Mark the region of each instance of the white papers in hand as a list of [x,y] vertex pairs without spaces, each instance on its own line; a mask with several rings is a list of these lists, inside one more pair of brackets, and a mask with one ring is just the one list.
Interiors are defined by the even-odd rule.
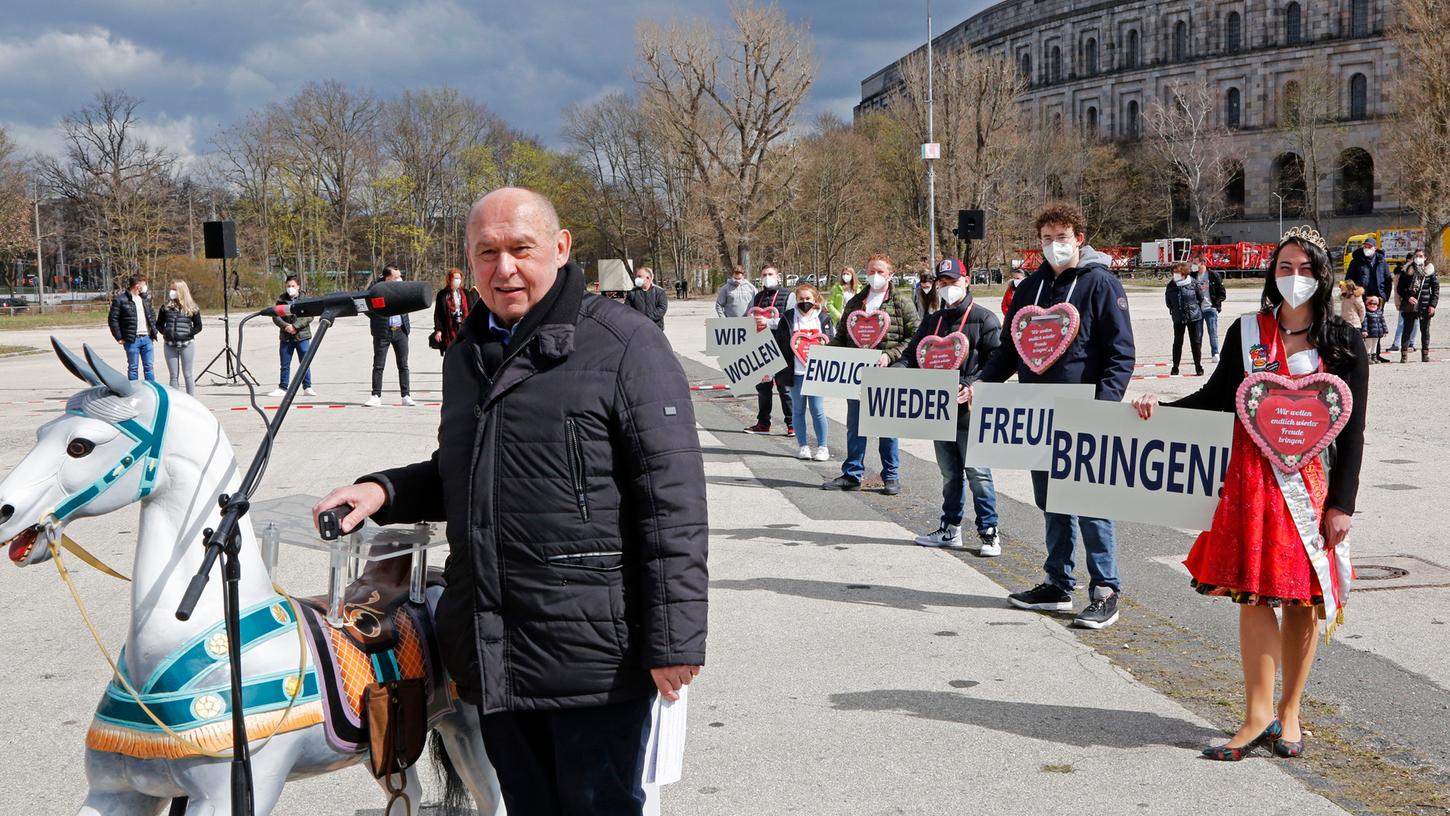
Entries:
[[651,728],[646,750],[644,784],[665,785],[681,780],[686,736],[688,685],[679,689],[679,699],[672,703],[657,695],[651,707]]

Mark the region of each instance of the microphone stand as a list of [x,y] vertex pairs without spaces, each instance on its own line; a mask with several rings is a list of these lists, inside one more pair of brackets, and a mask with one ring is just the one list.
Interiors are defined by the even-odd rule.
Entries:
[[[205,555],[201,566],[191,580],[176,613],[177,620],[188,621],[208,582],[215,562],[222,557],[225,587],[223,605],[230,671],[233,752],[231,762],[231,813],[235,816],[253,816],[254,810],[251,764],[245,722],[245,708],[242,694],[241,643],[239,605],[240,564],[239,555],[241,544],[239,522],[250,509],[250,498],[259,484],[268,462],[275,437],[313,361],[328,330],[338,315],[338,310],[330,309],[321,316],[308,351],[267,429],[263,442],[254,457],[237,493],[220,495],[218,501],[223,513],[215,527],[204,530]],[[179,800],[173,800],[173,813]]]

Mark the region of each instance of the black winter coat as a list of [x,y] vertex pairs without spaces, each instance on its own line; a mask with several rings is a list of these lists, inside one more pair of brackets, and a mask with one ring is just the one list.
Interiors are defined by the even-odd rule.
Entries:
[[1348,279],[1365,289],[1365,297],[1375,296],[1386,299],[1391,292],[1391,278],[1386,257],[1383,252],[1376,252],[1372,258],[1366,258],[1362,250],[1358,250],[1352,255],[1346,275]]
[[488,326],[488,309],[475,309],[443,361],[443,393],[438,449],[428,461],[365,476],[385,487],[390,501],[373,519],[382,524],[446,521],[450,553],[444,570],[447,585],[434,615],[443,659],[464,700],[482,704],[484,712],[596,706],[654,694],[648,668],[705,663],[707,594],[707,514],[703,463],[687,381],[664,336],[641,315],[608,299],[585,293],[583,272],[570,262],[546,297],[519,323],[507,347]]
[[651,287],[648,291],[637,288],[628,292],[625,299],[626,304],[642,314],[653,322],[662,330],[664,329],[664,319],[668,306],[667,296],[663,288],[656,284]]
[[[917,349],[926,336],[944,336],[957,331],[959,326],[968,340],[969,352],[960,370],[959,383],[969,385],[977,381],[987,360],[991,358],[1001,344],[1001,323],[991,310],[975,302],[974,298],[969,296],[956,306],[937,311],[924,318],[901,358],[892,367],[918,368]],[[958,428],[967,428],[970,412],[965,407],[958,407]]]
[[[124,290],[114,297],[109,310],[108,321],[110,331],[114,339],[129,344],[136,340],[138,332],[138,315],[129,290]],[[149,328],[148,335],[153,341],[157,336],[157,318],[148,294],[140,295]]]
[[[373,338],[386,338],[390,335],[389,318],[369,312],[370,331]],[[411,332],[411,325],[408,313],[401,316],[401,332],[406,335]]]
[[[1438,307],[1439,282],[1436,274],[1425,274],[1424,268],[1418,269],[1412,264],[1408,264],[1400,274],[1396,289],[1401,305],[1401,311],[1407,314],[1427,314],[1426,309]],[[1412,307],[1409,302],[1410,298],[1416,298],[1416,304]]]
[[1167,283],[1165,291],[1165,300],[1174,324],[1190,324],[1203,319],[1202,309],[1210,306],[1206,284],[1200,280],[1190,278],[1186,286],[1172,280]]
[[193,340],[202,330],[203,326],[200,312],[191,315],[187,314],[179,308],[172,308],[169,304],[160,310],[158,320],[158,329],[161,336],[167,343],[180,344]]

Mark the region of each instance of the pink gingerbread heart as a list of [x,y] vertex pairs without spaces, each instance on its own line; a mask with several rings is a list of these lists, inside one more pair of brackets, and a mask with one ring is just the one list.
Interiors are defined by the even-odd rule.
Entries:
[[1297,472],[1332,443],[1348,422],[1353,406],[1353,397],[1345,382],[1333,374],[1317,373],[1295,378],[1268,372],[1259,372],[1246,377],[1237,390],[1236,411],[1247,433],[1276,469],[1285,473]]
[[875,349],[886,336],[891,324],[890,314],[882,310],[863,310],[851,313],[846,319],[846,327],[848,335],[859,349]]
[[968,338],[962,332],[953,332],[943,336],[934,335],[923,337],[917,347],[917,361],[921,369],[947,370],[959,370],[969,354],[970,346]]
[[1071,346],[1077,335],[1080,327],[1080,316],[1075,307],[1068,303],[1061,303],[1047,308],[1031,305],[1023,307],[1016,313],[1011,329],[1012,338],[1021,358],[1034,373],[1041,374],[1057,362]]

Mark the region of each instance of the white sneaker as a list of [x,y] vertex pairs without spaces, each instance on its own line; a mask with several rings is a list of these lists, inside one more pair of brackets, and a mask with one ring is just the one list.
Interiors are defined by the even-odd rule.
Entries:
[[368,407],[376,407],[382,405],[380,395],[375,394],[370,396],[368,400],[363,404]]
[[285,389],[278,388],[273,390],[274,391],[269,392],[268,396],[273,397],[282,397],[287,393]]
[[814,461],[824,462],[830,460],[830,454],[828,448],[825,446],[821,446],[816,449],[813,457]]
[[810,460],[812,456],[812,450],[807,446],[801,445],[798,451],[797,458],[801,460]]
[[915,538],[915,543],[921,546],[939,548],[958,548],[962,547],[960,526],[943,524],[936,531]]
[[996,527],[992,527],[985,532],[979,533],[980,546],[976,554],[980,557],[997,557],[1001,555],[1001,548],[1000,537]]
[[304,389],[303,394],[309,397],[316,397],[317,395],[316,391],[312,388],[309,387]]
[[1211,359],[1213,363],[1218,363],[1219,361],[1219,355],[1217,354],[1213,354]]
[[411,396],[403,396],[401,403],[402,405],[408,407],[413,407],[417,404]]

